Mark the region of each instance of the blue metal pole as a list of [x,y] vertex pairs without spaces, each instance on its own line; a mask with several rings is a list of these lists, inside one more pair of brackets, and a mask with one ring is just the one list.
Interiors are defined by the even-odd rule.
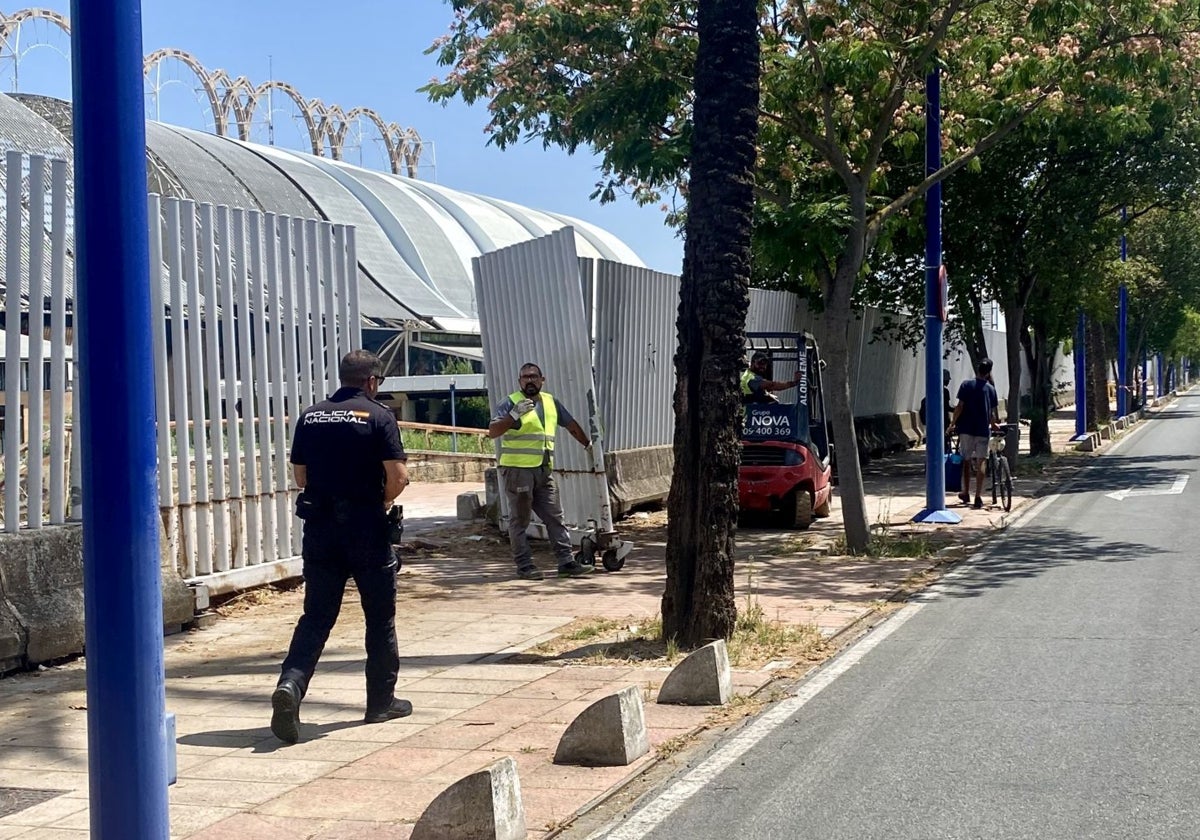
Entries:
[[1161,398],[1164,394],[1165,375],[1164,374],[1164,358],[1163,353],[1159,352],[1156,356],[1156,390],[1155,392],[1156,398]]
[[[945,508],[945,431],[942,366],[943,332],[947,290],[943,285],[942,223],[941,206],[942,188],[939,182],[930,187],[925,197],[926,251],[925,277],[926,285],[925,343],[926,405],[926,508],[913,517],[913,522],[946,523],[953,524],[961,521],[961,517]],[[926,174],[933,174],[941,169],[940,71],[936,67],[926,76]]]
[[[1127,393],[1128,377],[1127,316],[1128,294],[1126,285],[1123,281],[1119,286],[1118,325],[1118,372],[1117,395],[1117,418],[1124,417],[1127,413]],[[1124,230],[1122,230],[1120,242],[1120,257],[1122,262],[1127,261],[1127,242]],[[1127,220],[1126,209],[1122,206],[1122,224]]]
[[160,586],[154,389],[150,317],[147,196],[140,0],[71,0],[77,267],[78,350],[87,364],[80,367],[80,410],[84,511],[83,526],[91,837],[95,840],[166,840],[169,836],[161,591]]
[[[449,385],[450,411],[451,419],[451,426],[457,427],[456,416],[456,381],[452,379]],[[457,431],[452,432],[452,451],[457,453]]]
[[1088,436],[1087,427],[1086,346],[1086,317],[1082,308],[1078,308],[1077,325],[1073,351],[1074,361],[1075,383],[1075,439],[1083,439]]

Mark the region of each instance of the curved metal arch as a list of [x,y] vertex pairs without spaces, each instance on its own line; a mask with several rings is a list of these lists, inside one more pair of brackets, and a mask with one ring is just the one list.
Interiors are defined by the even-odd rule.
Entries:
[[225,76],[224,71],[209,72],[196,57],[186,51],[174,48],[163,48],[150,53],[144,60],[144,76],[148,76],[150,72],[167,59],[175,59],[189,68],[200,82],[203,89],[208,98],[213,115],[215,134],[226,135],[228,128],[227,114],[214,84],[214,77]]
[[396,174],[400,174],[399,169],[400,160],[402,160],[407,176],[414,179],[418,178],[418,171],[423,148],[423,140],[417,131],[412,128],[402,129],[397,144],[397,156],[398,160],[393,163],[393,170]]
[[224,70],[215,72],[213,85],[220,95],[222,111],[226,121],[231,113],[238,132],[238,138],[244,141],[249,140],[249,121],[246,117],[247,105],[254,95],[254,85],[245,77],[230,78]]
[[299,110],[305,122],[308,132],[313,154],[320,156],[322,147],[321,125],[319,119],[326,108],[320,100],[306,100],[295,87],[288,83],[276,80],[268,80],[255,87],[251,96],[247,96],[244,116],[247,134],[257,105],[263,95],[272,89],[279,90],[290,98]]
[[327,141],[330,157],[335,160],[341,160],[344,140],[349,126],[349,119],[347,114],[338,104],[326,105],[320,103],[318,112],[319,116],[317,137],[320,143],[320,150],[314,153],[321,155]]
[[[348,129],[353,122],[360,117],[364,117],[374,124],[384,144],[391,171],[395,174],[399,173],[398,162],[398,152],[400,140],[400,127],[395,123],[386,123],[378,112],[373,109],[365,107],[355,107],[346,114],[344,129]],[[344,142],[345,136],[344,130],[339,142]]]
[[[200,83],[213,113],[214,133],[228,137],[231,113],[241,139],[248,140],[255,110],[264,93],[272,89],[279,90],[290,98],[303,116],[314,155],[323,156],[327,143],[330,157],[341,160],[350,123],[363,116],[374,124],[384,142],[393,174],[400,174],[403,168],[409,177],[416,178],[424,143],[414,129],[402,127],[395,123],[386,123],[376,110],[365,107],[356,107],[347,112],[338,105],[325,105],[320,99],[306,100],[295,87],[286,82],[271,80],[255,86],[243,76],[234,78],[221,69],[209,71],[192,53],[176,48],[157,49],[145,57],[143,67],[145,77],[165,60],[174,59],[188,67]],[[56,26],[69,37],[72,33],[68,16],[50,9],[30,8],[18,10],[9,16],[0,11],[0,46],[7,46],[10,37],[27,21],[44,20]]]
[[20,27],[24,21],[37,19],[45,20],[57,25],[67,36],[71,34],[70,22],[67,17],[53,10],[37,8],[19,10],[11,15],[0,15],[0,33],[6,41],[11,32]]

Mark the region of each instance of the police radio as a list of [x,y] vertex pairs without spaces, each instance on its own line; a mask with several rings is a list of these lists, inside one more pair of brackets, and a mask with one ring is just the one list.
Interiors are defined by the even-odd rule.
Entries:
[[387,513],[388,531],[389,544],[394,545],[399,545],[402,541],[404,531],[403,516],[403,505],[393,505]]

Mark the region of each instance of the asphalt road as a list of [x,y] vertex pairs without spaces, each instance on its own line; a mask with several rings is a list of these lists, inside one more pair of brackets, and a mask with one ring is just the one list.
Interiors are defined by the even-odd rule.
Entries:
[[1166,412],[1146,421],[1072,485],[987,547],[985,556],[958,569],[929,596],[906,608],[798,687],[797,694],[709,754],[620,822],[593,836],[622,840],[725,840],[1008,838],[1200,838],[1200,547],[1200,395],[1185,395]]

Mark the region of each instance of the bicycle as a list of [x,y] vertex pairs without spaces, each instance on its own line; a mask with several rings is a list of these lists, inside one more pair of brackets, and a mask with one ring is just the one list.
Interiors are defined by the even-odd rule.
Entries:
[[1008,460],[1004,453],[1008,429],[1012,424],[1000,424],[998,428],[992,430],[988,441],[987,472],[991,478],[992,505],[1000,501],[1005,512],[1012,510],[1013,480]]

